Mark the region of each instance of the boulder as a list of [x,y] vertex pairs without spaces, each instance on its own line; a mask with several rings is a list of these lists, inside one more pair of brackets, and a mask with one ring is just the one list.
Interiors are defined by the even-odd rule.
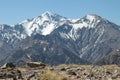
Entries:
[[66,71],[66,68],[61,68],[60,71]]
[[45,68],[46,66],[47,65],[41,62],[29,62],[28,61],[27,66],[32,68],[36,67]]
[[76,72],[72,70],[69,70],[67,71],[68,75],[77,76]]
[[11,68],[15,68],[16,67],[13,63],[9,62],[11,63],[6,63],[1,67],[2,69]]

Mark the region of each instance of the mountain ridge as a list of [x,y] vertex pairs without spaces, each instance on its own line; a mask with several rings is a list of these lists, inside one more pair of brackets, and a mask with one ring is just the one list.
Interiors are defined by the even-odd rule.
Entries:
[[22,64],[21,62],[25,63],[26,60],[35,61],[42,61],[42,62],[50,64],[55,65],[66,63],[74,63],[83,64],[90,63],[94,63],[98,60],[104,57],[114,50],[120,48],[120,35],[119,37],[120,31],[120,26],[117,25],[95,14],[90,14],[80,19],[71,19],[64,17],[60,16],[60,15],[49,12],[46,12],[42,14],[42,15],[35,18],[26,20],[22,22],[11,26],[7,25],[0,25],[0,45],[1,43],[0,50],[0,54],[6,56],[2,58],[0,58],[0,61],[9,62],[9,61],[13,62],[17,64],[18,63]]

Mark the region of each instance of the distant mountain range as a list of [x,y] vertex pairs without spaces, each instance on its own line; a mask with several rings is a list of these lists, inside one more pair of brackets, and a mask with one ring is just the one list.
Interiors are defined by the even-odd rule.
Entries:
[[113,54],[115,54],[111,52],[117,50],[120,48],[120,26],[117,25],[95,14],[86,15],[86,16],[80,19],[69,19],[60,15],[49,12],[46,12],[42,14],[42,15],[32,19],[28,19],[20,23],[14,25],[10,25],[2,24],[0,26],[0,63],[1,65],[7,62],[13,62],[18,65],[22,65],[26,63],[28,61],[41,61],[45,63],[53,65],[64,64],[74,64],[72,63],[79,64],[96,64],[96,62],[101,64],[105,61],[110,59],[107,58],[106,60],[106,56],[108,56],[112,53]]

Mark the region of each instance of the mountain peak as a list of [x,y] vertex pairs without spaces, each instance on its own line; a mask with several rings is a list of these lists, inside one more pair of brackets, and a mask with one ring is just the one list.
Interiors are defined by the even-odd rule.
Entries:
[[103,19],[99,16],[95,14],[88,14],[90,15],[86,15],[85,18],[92,21],[95,20],[99,20]]
[[51,20],[57,21],[66,19],[66,17],[61,16],[58,14],[47,11],[45,12],[40,16],[43,18],[45,18]]
[[43,13],[42,16],[51,16],[56,15],[54,13],[47,11]]
[[103,18],[95,14],[90,14],[88,15],[87,15],[81,19],[82,22],[86,22],[84,23],[91,25],[88,27],[95,27],[95,25],[96,25],[100,22],[104,20]]
[[97,18],[101,18],[99,15],[95,14],[90,14],[86,15],[89,16]]

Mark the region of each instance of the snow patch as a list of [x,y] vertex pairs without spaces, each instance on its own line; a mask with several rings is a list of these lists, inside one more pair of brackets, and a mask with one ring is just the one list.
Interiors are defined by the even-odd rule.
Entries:
[[91,15],[87,15],[86,18],[90,20],[91,22],[96,19],[95,16]]
[[72,25],[75,30],[80,29],[84,27],[87,27],[89,25],[87,23],[83,22],[84,23],[79,23],[75,24],[77,23],[73,24]]
[[43,27],[42,33],[43,35],[47,35],[51,33],[56,27],[55,24],[52,23],[48,25],[44,28]]
[[44,53],[46,50],[45,46],[43,49]]

